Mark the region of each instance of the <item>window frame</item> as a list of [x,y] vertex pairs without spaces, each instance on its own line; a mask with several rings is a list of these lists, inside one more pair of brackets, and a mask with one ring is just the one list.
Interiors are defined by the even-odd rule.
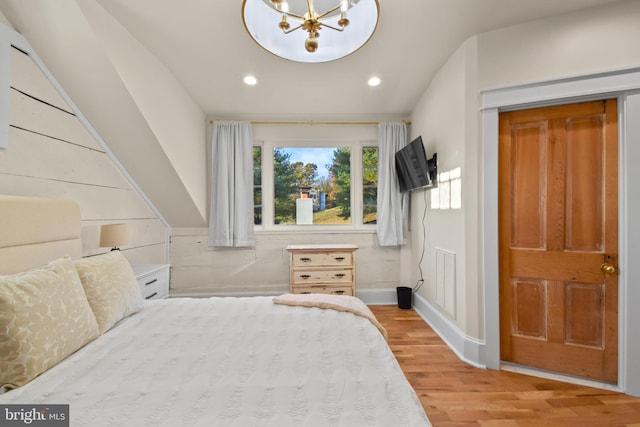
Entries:
[[[254,232],[304,232],[308,233],[325,232],[363,232],[374,233],[376,229],[376,224],[363,224],[363,178],[362,155],[364,147],[378,147],[378,140],[368,139],[343,139],[339,140],[329,139],[324,139],[305,140],[301,139],[283,140],[279,139],[255,141],[253,145],[261,147],[262,160],[262,225],[254,225]],[[351,147],[351,186],[350,190],[351,206],[351,223],[345,224],[274,224],[274,179],[273,150],[280,147],[329,148]]]

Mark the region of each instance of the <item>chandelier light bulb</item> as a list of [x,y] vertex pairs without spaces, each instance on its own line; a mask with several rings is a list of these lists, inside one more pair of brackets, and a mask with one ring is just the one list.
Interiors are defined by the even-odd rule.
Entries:
[[283,30],[284,31],[288,30],[290,27],[290,25],[287,20],[287,16],[283,14],[281,22],[279,24],[279,28]]

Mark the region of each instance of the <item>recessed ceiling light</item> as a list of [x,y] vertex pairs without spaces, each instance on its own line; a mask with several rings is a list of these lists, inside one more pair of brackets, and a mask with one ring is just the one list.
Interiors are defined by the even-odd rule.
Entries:
[[373,87],[377,86],[381,83],[381,79],[377,77],[371,77],[368,81],[368,85]]
[[253,76],[249,75],[244,77],[244,83],[248,85],[252,86],[257,84],[257,79]]

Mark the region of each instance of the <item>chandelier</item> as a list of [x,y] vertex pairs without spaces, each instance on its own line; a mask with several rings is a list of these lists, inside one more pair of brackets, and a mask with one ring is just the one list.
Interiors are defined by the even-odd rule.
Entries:
[[335,60],[351,54],[367,42],[373,34],[378,23],[379,9],[379,0],[243,0],[242,15],[246,30],[256,43],[270,52],[280,57],[299,62],[325,62]]

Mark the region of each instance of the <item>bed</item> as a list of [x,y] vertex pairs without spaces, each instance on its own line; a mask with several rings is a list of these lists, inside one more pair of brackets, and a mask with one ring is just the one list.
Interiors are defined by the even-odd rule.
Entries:
[[[0,196],[0,291],[0,374],[5,392],[0,395],[0,406],[69,404],[71,426],[400,426],[430,426],[420,401],[406,379],[384,338],[384,329],[355,309],[333,309],[332,304],[275,304],[272,297],[220,298],[176,298],[143,302],[125,257],[117,252],[82,259],[79,206],[69,200]],[[356,308],[361,302],[355,298],[341,300]]]

